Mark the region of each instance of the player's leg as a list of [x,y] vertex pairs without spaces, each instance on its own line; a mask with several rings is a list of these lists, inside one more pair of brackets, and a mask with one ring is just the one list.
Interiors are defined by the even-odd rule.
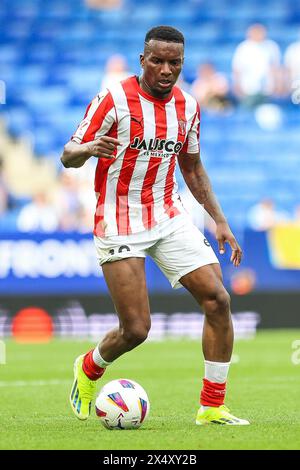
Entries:
[[102,266],[105,279],[117,312],[119,319],[119,327],[108,333],[99,346],[99,352],[106,362],[110,362],[139,345],[146,339],[151,325],[150,310],[145,275],[144,258],[130,258],[112,263],[107,263]]
[[210,245],[201,232],[187,219],[181,226],[168,234],[163,233],[159,242],[148,251],[151,256],[168,278],[173,288],[184,286],[192,294],[205,313],[203,336],[203,350],[205,362],[205,377],[203,381],[204,386],[201,395],[201,405],[214,409],[212,422],[217,422],[216,415],[216,408],[226,421],[220,421],[220,424],[248,424],[233,417],[236,421],[230,420],[227,411],[223,408],[226,386],[226,381],[229,368],[233,344],[233,332],[230,309],[230,297],[223,285],[221,272],[218,260]]
[[221,270],[219,264],[210,264],[198,268],[187,274],[180,279],[180,283],[190,292],[201,307],[205,313],[205,317],[202,340],[202,344],[205,361],[205,376],[203,380],[203,386],[200,397],[201,408],[198,412],[196,424],[208,424],[212,422],[218,424],[241,425],[249,424],[248,421],[233,416],[224,405],[226,390],[227,377],[229,369],[233,345],[233,329],[230,308],[230,297],[223,284]]
[[75,362],[74,369],[75,378],[70,398],[73,412],[80,419],[87,419],[90,412],[90,405],[95,393],[96,380],[100,378],[109,364],[118,357],[141,343],[146,339],[150,326],[150,311],[145,279],[144,258],[126,258],[121,260],[103,264],[103,272],[119,317],[119,327],[109,332],[98,346],[84,355],[78,357]]
[[202,341],[203,354],[206,360],[226,363],[230,361],[233,347],[233,329],[230,310],[230,297],[223,284],[221,269],[219,264],[210,264],[201,267],[187,274],[180,279],[180,283],[191,293],[197,302],[202,308],[205,314]]

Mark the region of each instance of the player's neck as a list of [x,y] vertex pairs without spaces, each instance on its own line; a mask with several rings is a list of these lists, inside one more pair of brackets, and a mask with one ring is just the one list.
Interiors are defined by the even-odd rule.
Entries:
[[173,91],[164,93],[159,93],[149,87],[143,76],[138,77],[137,75],[136,77],[137,81],[141,89],[146,93],[156,99],[159,99],[164,100],[170,97],[170,96],[172,92]]

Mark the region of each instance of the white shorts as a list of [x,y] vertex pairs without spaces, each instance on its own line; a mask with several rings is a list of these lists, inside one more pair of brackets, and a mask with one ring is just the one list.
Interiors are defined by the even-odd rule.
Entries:
[[152,229],[125,236],[114,236],[101,238],[94,236],[94,240],[97,252],[99,264],[102,265],[107,262],[112,262],[126,258],[135,257],[146,257],[148,254],[155,262],[168,279],[172,287],[176,289],[182,287],[179,281],[183,276],[196,269],[205,265],[219,262],[212,248],[204,236],[192,222],[187,215],[179,215],[171,219],[167,220],[159,224]]

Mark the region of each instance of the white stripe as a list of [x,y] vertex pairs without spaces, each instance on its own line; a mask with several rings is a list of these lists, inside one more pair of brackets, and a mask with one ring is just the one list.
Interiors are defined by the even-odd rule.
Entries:
[[99,129],[95,134],[95,139],[99,138],[107,134],[111,128],[113,124],[116,120],[116,116],[115,109],[114,106],[106,115],[104,119],[103,120],[101,127]]
[[199,121],[198,117],[196,117],[195,121],[192,128],[191,128],[194,117],[197,110],[197,103],[195,99],[185,91],[181,90],[185,98],[186,102],[186,110],[187,130],[188,138],[187,136],[188,143],[188,147],[187,151],[191,153],[197,153],[199,150],[199,145],[197,133],[197,128]]
[[[171,159],[163,159],[162,163],[159,169],[155,183],[153,189],[159,198],[156,203],[156,197],[155,200],[155,215],[157,219],[161,219],[165,217],[164,200],[164,195],[167,175]],[[174,97],[165,105],[166,113],[167,132],[166,139],[168,140],[172,140],[177,143],[178,131],[178,122],[176,109],[175,104],[175,99]],[[175,178],[175,170],[174,172],[173,179]]]
[[187,212],[181,201],[179,197],[178,190],[178,185],[176,179],[175,172],[174,170],[173,179],[173,185],[174,183],[172,194],[172,199],[174,206],[178,209],[180,213],[187,213]]
[[[130,224],[133,232],[144,228],[142,216],[142,210],[141,197],[143,184],[146,174],[150,158],[147,154],[146,156],[147,150],[141,150],[138,156],[138,160],[133,173],[130,184],[128,198],[129,208]],[[139,95],[143,115],[144,131],[144,138],[148,145],[150,138],[155,139],[156,132],[155,117],[154,104],[145,99]]]
[[118,233],[116,213],[116,191],[124,156],[126,149],[130,142],[130,114],[125,93],[122,85],[119,83],[115,85],[110,90],[117,112],[118,131],[117,138],[123,144],[118,149],[116,161],[109,167],[106,186],[106,193],[104,207],[104,222],[107,226],[105,231],[106,235]]
[[52,379],[54,380],[31,380],[25,381],[27,380],[21,381],[0,381],[0,387],[25,387],[44,386],[66,384],[70,384],[71,386],[71,382],[72,381],[68,380]]

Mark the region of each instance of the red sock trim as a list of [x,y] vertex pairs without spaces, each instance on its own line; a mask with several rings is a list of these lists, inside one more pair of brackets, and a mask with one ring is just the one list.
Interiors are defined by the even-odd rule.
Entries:
[[203,381],[203,386],[200,397],[200,404],[204,406],[218,407],[224,404],[225,397],[226,391],[226,382],[222,383],[217,383],[211,382],[204,378]]
[[100,378],[104,373],[106,369],[100,367],[94,362],[93,357],[93,350],[90,350],[84,357],[83,361],[82,368],[84,372],[90,380],[96,380]]

